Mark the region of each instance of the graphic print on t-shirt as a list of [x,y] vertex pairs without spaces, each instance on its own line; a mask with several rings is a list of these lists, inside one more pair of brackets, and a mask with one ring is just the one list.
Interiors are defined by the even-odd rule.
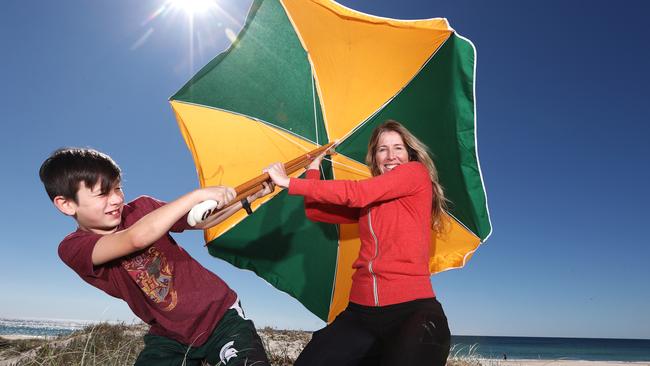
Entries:
[[163,253],[159,251],[156,247],[152,246],[143,253],[127,260],[122,261],[122,265],[128,272],[131,277],[145,294],[153,301],[160,306],[163,311],[171,311],[177,306],[177,294],[173,284],[173,265],[169,263]]

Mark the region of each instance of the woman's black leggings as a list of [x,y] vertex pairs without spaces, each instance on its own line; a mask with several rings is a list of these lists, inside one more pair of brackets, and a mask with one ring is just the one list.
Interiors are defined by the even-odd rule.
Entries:
[[434,297],[381,307],[370,307],[352,303],[329,325],[314,333],[311,340],[293,365],[300,366],[336,365],[341,366],[390,366],[394,365],[407,366],[412,365],[445,366],[450,346],[450,331],[441,305]]

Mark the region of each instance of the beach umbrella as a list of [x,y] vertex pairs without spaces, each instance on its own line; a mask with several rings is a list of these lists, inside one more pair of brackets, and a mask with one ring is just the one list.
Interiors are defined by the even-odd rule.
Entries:
[[[338,140],[337,154],[323,164],[322,174],[325,179],[363,179],[371,176],[364,162],[369,135],[375,126],[387,119],[398,120],[430,147],[450,204],[444,232],[432,234],[430,268],[432,273],[463,266],[491,230],[476,148],[474,94],[475,52],[472,43],[456,34],[444,18],[406,21],[375,17],[352,10],[328,0],[258,0],[253,2],[245,25],[230,47],[211,61],[170,99],[183,136],[193,156],[201,185],[237,185],[260,174],[262,168],[273,162],[290,160],[326,143]],[[331,321],[347,304],[351,285],[352,267],[360,246],[357,225],[335,225],[312,222],[305,218],[302,198],[290,196],[279,190],[253,204],[254,213],[249,216],[242,210],[221,224],[204,232],[209,253],[238,267],[251,270],[277,288],[290,294],[321,319]]]

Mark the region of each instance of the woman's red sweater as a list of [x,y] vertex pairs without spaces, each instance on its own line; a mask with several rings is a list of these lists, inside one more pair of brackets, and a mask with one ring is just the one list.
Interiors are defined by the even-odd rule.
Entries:
[[369,179],[359,181],[339,180],[320,180],[319,170],[308,170],[306,179],[290,178],[289,194],[305,196],[306,217],[314,221],[333,223],[358,223],[361,246],[358,258],[353,264],[354,272],[350,301],[359,304],[369,306],[383,306],[435,296],[431,284],[428,264],[431,236],[432,184],[426,167],[418,162],[409,162],[398,166],[391,171]]

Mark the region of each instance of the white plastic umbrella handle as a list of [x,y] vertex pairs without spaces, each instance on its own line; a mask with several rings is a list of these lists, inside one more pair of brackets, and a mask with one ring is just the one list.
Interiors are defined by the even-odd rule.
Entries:
[[193,227],[201,223],[206,220],[219,205],[219,202],[215,200],[206,200],[196,205],[192,208],[188,214],[187,219],[188,224]]

